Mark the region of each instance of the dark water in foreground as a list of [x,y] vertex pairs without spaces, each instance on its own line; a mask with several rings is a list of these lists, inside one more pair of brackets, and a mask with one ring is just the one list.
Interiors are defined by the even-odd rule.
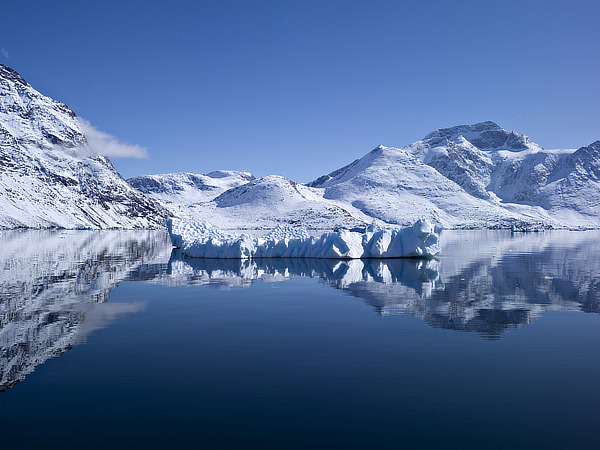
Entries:
[[505,232],[444,232],[442,257],[433,261],[401,260],[343,261],[315,260],[267,260],[251,262],[186,259],[171,251],[166,235],[158,232],[5,232],[0,235],[0,391],[3,448],[553,448],[599,448],[598,425],[600,411],[600,232],[557,232],[511,236]]

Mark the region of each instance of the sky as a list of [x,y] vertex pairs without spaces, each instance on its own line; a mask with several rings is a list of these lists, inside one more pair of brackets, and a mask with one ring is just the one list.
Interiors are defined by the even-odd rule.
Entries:
[[439,128],[492,120],[506,129],[521,132],[545,148],[578,148],[600,139],[600,122],[597,107],[600,103],[600,48],[597,27],[600,5],[597,1],[369,1],[227,1],[57,1],[6,2],[3,6],[0,33],[0,62],[18,71],[37,91],[68,104],[97,134],[132,145],[143,158],[119,157],[117,151],[110,159],[125,178],[143,174],[174,172],[206,173],[221,169],[250,171],[256,176],[279,174],[304,183],[346,165],[379,145],[402,147]]

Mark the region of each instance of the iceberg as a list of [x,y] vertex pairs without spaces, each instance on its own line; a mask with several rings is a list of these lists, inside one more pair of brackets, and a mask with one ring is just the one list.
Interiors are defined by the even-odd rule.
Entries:
[[404,228],[386,228],[370,227],[365,230],[354,230],[340,229],[317,237],[311,236],[303,227],[293,227],[287,224],[278,226],[266,235],[258,237],[245,233],[234,233],[218,229],[206,222],[195,222],[174,218],[167,220],[167,227],[173,245],[181,250],[181,253],[191,257],[241,259],[262,258],[315,258],[338,259],[420,257],[432,257],[440,252],[440,238],[441,228],[421,219],[411,226]]

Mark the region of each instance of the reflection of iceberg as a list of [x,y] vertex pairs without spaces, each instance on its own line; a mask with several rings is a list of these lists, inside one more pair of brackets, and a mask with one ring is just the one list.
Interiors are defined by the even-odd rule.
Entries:
[[21,380],[37,366],[49,358],[59,355],[84,339],[91,331],[104,327],[120,314],[138,311],[144,306],[138,303],[115,303],[107,302],[110,290],[120,281],[129,277],[133,269],[154,258],[167,258],[165,250],[171,251],[167,236],[162,232],[140,231],[131,232],[115,231],[92,232],[88,231],[11,231],[0,234],[0,353],[0,391],[7,389]]
[[493,338],[512,328],[532,323],[539,314],[550,310],[600,312],[600,262],[596,256],[600,251],[600,232],[549,232],[532,235],[512,235],[508,232],[488,231],[450,231],[446,233],[445,254],[438,260],[412,260],[396,259],[374,260],[263,259],[253,260],[224,260],[189,258],[174,250],[168,272],[153,281],[171,284],[208,284],[220,287],[229,286],[248,286],[255,280],[285,280],[295,276],[320,277],[329,285],[346,291],[372,305],[383,315],[405,313],[419,317],[435,327],[474,332]]
[[173,285],[204,284],[222,287],[250,286],[254,281],[284,281],[296,276],[320,278],[332,286],[345,290],[358,283],[368,282],[376,283],[380,285],[401,286],[420,296],[428,296],[436,286],[438,261],[434,260],[394,259],[345,260],[301,258],[263,258],[252,260],[197,258],[188,257],[175,249],[172,253],[166,273],[158,276],[153,282]]
[[391,228],[355,231],[343,229],[324,234],[318,238],[310,236],[304,229],[280,225],[266,235],[257,237],[247,234],[238,234],[217,229],[204,222],[192,222],[179,219],[170,219],[167,223],[169,233],[174,246],[181,249],[182,253],[192,257],[233,259],[260,258],[326,258],[340,259],[416,257],[431,257],[440,252],[439,239],[440,229],[423,220],[417,221],[413,226],[405,228]]

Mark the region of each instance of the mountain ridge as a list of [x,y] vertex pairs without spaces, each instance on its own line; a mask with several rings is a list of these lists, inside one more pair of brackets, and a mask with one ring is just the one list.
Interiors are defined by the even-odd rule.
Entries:
[[87,141],[76,114],[66,105],[43,95],[30,86],[17,72],[0,63],[0,228],[155,228],[164,226],[164,222],[170,214],[158,202],[134,189],[119,175],[108,158],[94,153],[87,145]]
[[170,216],[207,221],[224,228],[268,229],[286,223],[320,229],[371,224],[405,226],[424,218],[448,228],[600,228],[600,140],[576,149],[546,150],[521,133],[504,129],[492,121],[436,129],[418,141],[400,148],[380,145],[365,155],[304,185],[274,174],[258,178],[247,172],[221,170],[204,174],[178,173],[138,176],[125,181],[114,168],[109,159],[91,150],[76,114],[66,105],[43,95],[30,86],[16,71],[0,63],[0,228],[161,228]]
[[[597,228],[600,224],[600,186],[597,182],[600,168],[600,145],[595,143],[577,150],[545,150],[520,133],[506,131],[493,122],[488,121],[470,125],[461,125],[432,131],[421,140],[401,148],[378,146],[364,157],[306,184],[311,187],[324,188],[326,198],[349,201],[364,212],[387,222],[397,223],[407,217],[413,217],[420,213],[433,220],[439,219],[448,228],[505,228],[516,224],[544,228]],[[415,203],[414,192],[430,210],[419,209]],[[427,191],[427,184],[442,188],[441,192]],[[381,208],[380,199],[387,196],[388,208]],[[425,166],[432,167],[438,174],[427,173]],[[476,210],[480,217],[472,217]],[[471,211],[460,211],[461,206]],[[411,180],[420,171],[420,176]],[[401,170],[412,166],[411,170]],[[378,186],[384,180],[384,186]]]

